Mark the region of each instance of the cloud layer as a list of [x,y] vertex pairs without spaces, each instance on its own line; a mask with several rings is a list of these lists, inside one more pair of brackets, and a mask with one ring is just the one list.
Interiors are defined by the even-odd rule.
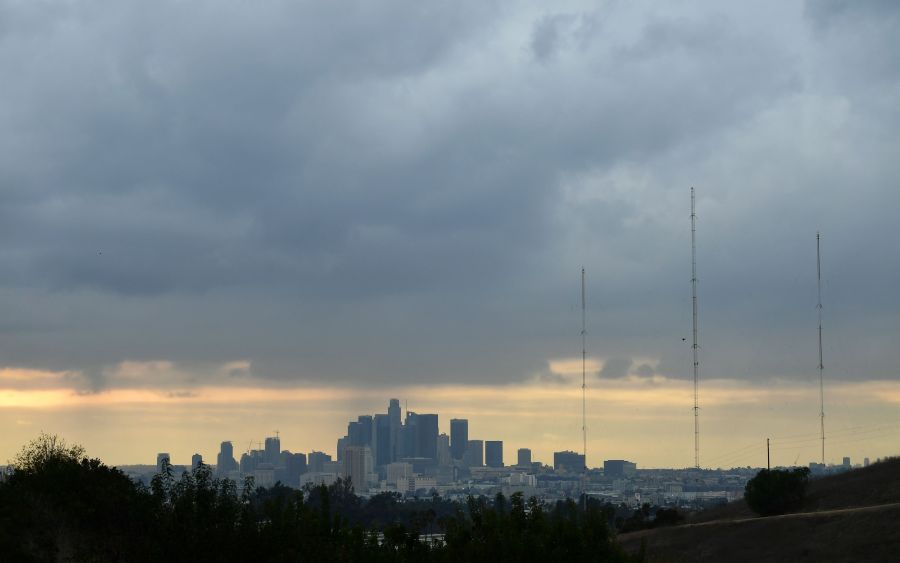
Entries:
[[0,292],[3,365],[73,374],[72,385],[86,391],[122,386],[122,365],[165,365],[184,376],[174,382],[142,371],[148,385],[171,389],[221,382],[220,366],[239,361],[241,376],[272,385],[324,381],[363,385],[503,383],[553,375],[551,361],[580,355],[579,270],[588,269],[588,347],[602,378],[636,375],[681,378],[689,376],[690,294],[689,186],[697,187],[703,376],[759,381],[815,378],[815,232],[822,230],[828,374],[836,379],[896,379],[900,270],[896,256],[895,212],[900,206],[900,11],[894,2],[767,2],[744,6],[656,6],[622,2],[515,3],[461,2],[434,5],[403,1],[333,5],[313,2],[85,2],[0,2]]

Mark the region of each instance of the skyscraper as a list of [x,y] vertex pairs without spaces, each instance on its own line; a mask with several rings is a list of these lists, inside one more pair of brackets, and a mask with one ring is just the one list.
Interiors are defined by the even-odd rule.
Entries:
[[197,470],[202,464],[202,455],[198,453],[194,453],[192,457],[191,465],[192,471]]
[[437,464],[440,466],[448,466],[451,464],[450,443],[450,437],[446,434],[442,433],[438,436],[437,445]]
[[359,430],[358,429],[359,434],[358,438],[360,446],[366,446],[372,448],[374,431],[373,426],[373,417],[368,415],[360,415],[357,422]]
[[171,461],[170,454],[166,452],[162,452],[157,454],[157,458],[156,469],[157,474],[161,474],[165,471],[163,465],[170,465]]
[[273,466],[277,465],[280,460],[280,437],[268,437],[265,439],[264,462],[272,464]]
[[415,456],[437,460],[437,442],[439,431],[438,414],[422,414],[418,416],[418,424],[416,440]]
[[317,451],[312,451],[307,457],[307,466],[309,472],[319,473],[323,472],[323,464],[332,460],[331,456],[325,453]]
[[371,451],[369,447],[365,446],[349,446],[344,449],[342,471],[343,477],[349,479],[357,492],[364,492],[368,490],[371,479],[373,465]]
[[388,414],[390,423],[391,445],[391,460],[394,461],[398,459],[403,455],[401,451],[402,445],[400,440],[401,420],[401,411],[398,399],[392,398],[389,403]]
[[503,441],[485,441],[485,462],[488,467],[503,467]]
[[377,414],[374,416],[375,438],[375,442],[373,450],[375,459],[376,466],[383,466],[393,462],[394,460],[392,455],[394,450],[392,438],[391,423],[389,415],[385,414]]
[[532,462],[532,453],[530,449],[526,448],[520,448],[517,452],[517,466],[522,467],[527,467],[531,466]]
[[220,451],[217,457],[217,473],[219,477],[226,477],[229,472],[237,469],[237,463],[234,458],[233,451],[233,444],[229,441],[225,441],[220,444]]
[[469,467],[480,467],[484,465],[484,444],[482,440],[468,440],[466,451],[463,457],[463,464]]
[[468,446],[468,419],[451,419],[450,424],[451,455],[453,459],[462,460]]

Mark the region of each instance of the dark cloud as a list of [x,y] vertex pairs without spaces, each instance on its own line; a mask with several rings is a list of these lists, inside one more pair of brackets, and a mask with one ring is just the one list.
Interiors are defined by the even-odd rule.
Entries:
[[621,358],[613,357],[608,359],[607,359],[599,373],[599,377],[604,378],[621,378],[628,375],[633,364],[633,361],[629,358]]
[[702,366],[705,377],[809,377],[815,362],[814,234],[823,231],[828,356],[835,378],[894,377],[900,269],[893,255],[900,121],[897,11],[890,2],[645,8],[629,4],[537,6],[466,2],[435,6],[409,2],[335,4],[277,2],[261,7],[238,2],[85,2],[0,3],[0,236],[3,355],[6,364],[79,373],[83,387],[103,388],[122,361],[172,361],[201,381],[222,376],[213,366],[249,360],[232,378],[383,383],[513,381],[545,373],[548,360],[580,354],[579,267],[588,269],[589,352],[606,360],[603,377],[622,377],[633,357],[660,361],[635,367],[638,375],[690,376],[690,259],[688,187],[697,186]]

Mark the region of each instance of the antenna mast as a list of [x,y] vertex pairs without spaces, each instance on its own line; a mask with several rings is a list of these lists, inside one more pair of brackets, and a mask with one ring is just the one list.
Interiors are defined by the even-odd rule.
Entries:
[[820,420],[821,442],[821,462],[824,467],[825,461],[825,433],[824,420],[825,416],[824,409],[824,392],[823,373],[824,369],[823,360],[822,335],[822,315],[821,280],[820,238],[818,231],[816,236],[817,246],[817,295],[818,299],[817,303],[818,321],[818,345],[819,365],[818,365],[820,384]]
[[582,266],[581,273],[581,291],[582,325],[581,335],[582,337],[582,408],[583,422],[582,426],[583,440],[584,470],[587,471],[586,444],[586,316],[585,293],[585,270]]
[[694,467],[700,469],[699,453],[700,449],[699,416],[699,366],[698,343],[698,318],[697,295],[696,252],[696,221],[694,188],[691,186],[691,231],[692,253],[692,298],[693,320],[693,343],[692,347],[693,357],[694,424]]

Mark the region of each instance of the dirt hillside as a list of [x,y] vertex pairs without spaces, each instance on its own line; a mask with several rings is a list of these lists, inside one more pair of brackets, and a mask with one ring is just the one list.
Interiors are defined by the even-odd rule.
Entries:
[[811,484],[804,508],[799,513],[767,518],[755,517],[742,501],[704,513],[681,526],[623,534],[619,539],[626,549],[636,552],[644,547],[649,562],[724,561],[735,563],[745,561],[899,561],[900,555],[900,459],[892,459],[866,468],[815,480]]

